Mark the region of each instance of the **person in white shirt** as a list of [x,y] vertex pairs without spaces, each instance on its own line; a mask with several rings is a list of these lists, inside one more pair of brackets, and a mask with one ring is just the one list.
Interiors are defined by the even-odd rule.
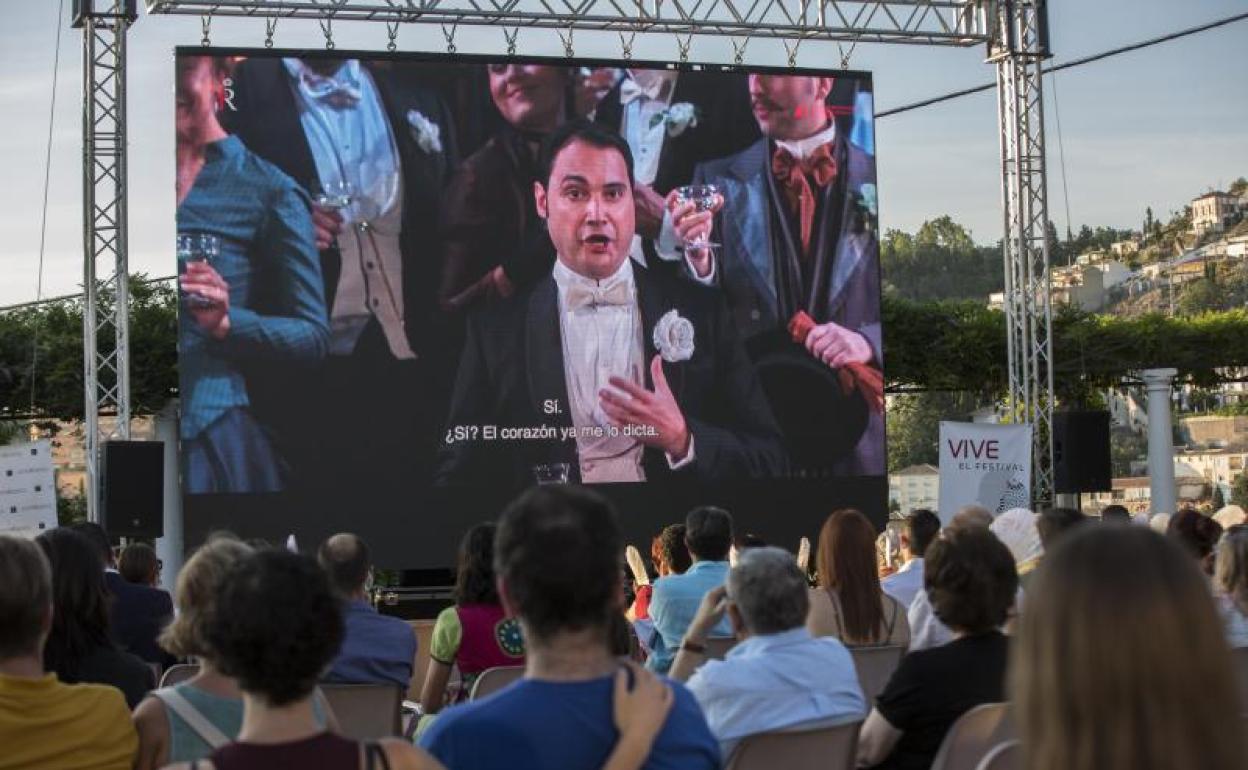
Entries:
[[882,580],[881,585],[883,591],[908,608],[923,587],[924,555],[928,546],[940,533],[940,521],[933,511],[925,509],[915,509],[904,521],[900,535],[900,552],[904,562],[898,571]]
[[498,303],[479,308],[470,318],[436,480],[443,485],[478,483],[482,477],[517,490],[551,478],[582,483],[637,482],[680,472],[705,480],[779,476],[785,464],[782,441],[755,372],[717,294],[682,280],[655,275],[628,259],[635,223],[632,195],[631,155],[625,141],[584,120],[562,124],[546,140],[534,189],[538,213],[545,221],[558,258],[550,276]]
[[1248,525],[1235,525],[1226,531],[1216,547],[1214,585],[1215,598],[1229,644],[1233,647],[1248,647]]
[[[789,552],[772,546],[744,550],[730,573],[727,584],[708,592],[687,632],[669,675],[684,682],[697,700],[727,759],[742,738],[758,733],[809,725],[822,727],[862,720],[868,711],[849,650],[839,641],[830,637],[812,637],[804,625],[809,606],[805,576]],[[707,637],[726,614],[739,641],[722,660],[704,661]]]

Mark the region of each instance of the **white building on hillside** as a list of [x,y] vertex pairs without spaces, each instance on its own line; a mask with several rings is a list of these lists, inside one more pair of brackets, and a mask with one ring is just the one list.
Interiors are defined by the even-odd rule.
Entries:
[[890,503],[895,503],[904,515],[919,507],[936,510],[939,499],[939,470],[931,464],[919,464],[907,467],[889,475],[889,495]]
[[1191,205],[1191,214],[1192,231],[1197,234],[1202,234],[1210,230],[1221,231],[1234,219],[1238,212],[1238,199],[1228,193],[1219,191],[1213,191],[1192,200]]

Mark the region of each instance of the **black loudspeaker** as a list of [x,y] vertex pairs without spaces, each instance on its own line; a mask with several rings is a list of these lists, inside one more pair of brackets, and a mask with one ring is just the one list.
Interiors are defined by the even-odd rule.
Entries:
[[1101,491],[1108,491],[1112,489],[1110,450],[1110,421],[1108,411],[1067,411],[1053,413],[1054,489],[1057,493],[1071,493]]
[[102,480],[101,497],[101,522],[111,536],[155,538],[163,536],[164,471],[164,443],[153,441],[111,441],[103,443],[100,474]]

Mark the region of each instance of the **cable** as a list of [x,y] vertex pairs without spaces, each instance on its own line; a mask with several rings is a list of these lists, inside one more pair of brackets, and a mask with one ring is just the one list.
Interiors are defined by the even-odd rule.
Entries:
[[[1058,107],[1058,98],[1055,74],[1050,73],[1049,80],[1053,98],[1053,105],[1057,132],[1059,155],[1059,162],[1066,219],[1067,242],[1068,246],[1071,239],[1071,220],[1063,139],[1060,118],[1060,111]],[[1068,253],[1067,267],[1074,256]]]
[[[45,159],[45,173],[42,202],[36,297],[36,303],[41,299],[45,250],[51,164],[60,52],[61,46],[62,20],[64,13],[64,0],[60,0],[55,21],[56,33],[54,51],[54,60]],[[36,319],[32,334],[32,358],[30,372],[30,412],[35,412],[39,334],[40,327]]]
[[[1043,75],[1094,62],[1124,53],[1135,51],[1237,22],[1248,18],[1248,11],[1218,20],[1165,35],[1130,44],[1073,60],[1041,70]],[[905,112],[996,88],[994,81],[899,107],[878,112],[875,117],[880,118]]]

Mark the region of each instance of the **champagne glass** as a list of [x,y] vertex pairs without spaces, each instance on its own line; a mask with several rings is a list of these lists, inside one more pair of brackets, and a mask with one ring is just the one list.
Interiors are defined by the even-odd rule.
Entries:
[[[176,250],[180,274],[185,274],[187,265],[193,262],[212,264],[220,255],[220,239],[213,234],[193,232],[179,232],[176,241]],[[186,292],[187,305],[194,308],[209,308],[215,305],[214,301],[197,292]]]
[[[693,203],[696,212],[712,211],[720,191],[714,184],[695,184],[679,187],[676,191],[676,199],[679,204]],[[691,248],[709,248],[719,245],[709,241],[705,234],[693,239],[686,240],[685,246]]]
[[349,181],[343,180],[329,182],[323,185],[321,191],[316,195],[315,203],[320,206],[337,211],[345,209],[351,205],[355,197],[355,188]]
[[536,482],[540,485],[560,484],[564,484],[568,483],[570,471],[570,463],[564,462],[540,464],[533,467]]

